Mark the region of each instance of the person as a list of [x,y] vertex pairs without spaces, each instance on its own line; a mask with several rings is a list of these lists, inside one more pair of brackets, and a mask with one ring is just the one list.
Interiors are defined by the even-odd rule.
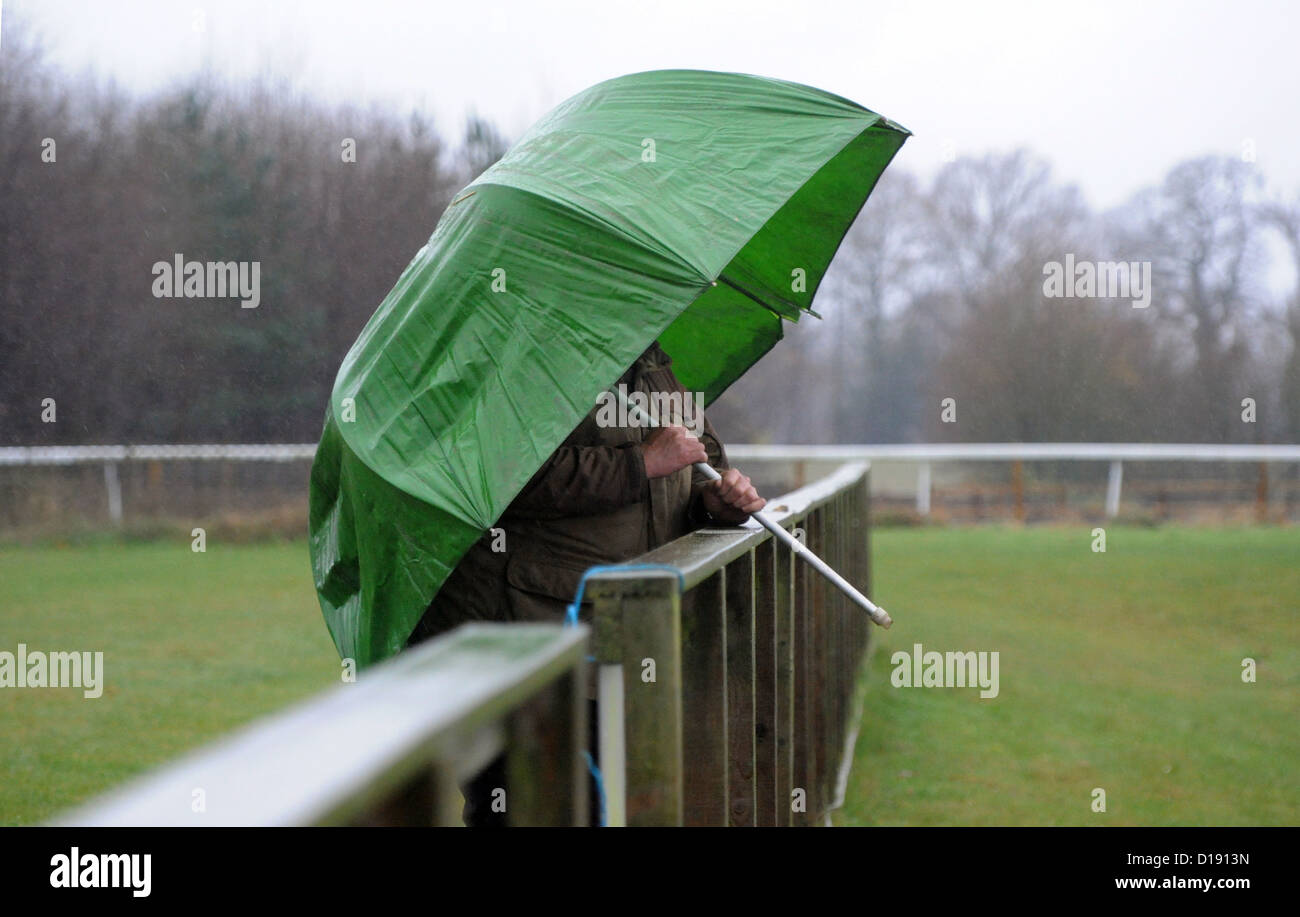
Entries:
[[[594,566],[627,561],[700,527],[741,524],[766,504],[749,478],[729,465],[722,442],[706,416],[672,416],[659,428],[607,422],[612,413],[595,406],[525,485],[494,526],[467,551],[429,605],[408,641],[409,647],[473,620],[562,622],[585,571]],[[679,404],[692,403],[671,369],[671,357],[654,341],[617,382],[630,393],[680,393]],[[492,790],[505,785],[505,762],[500,757],[465,787],[465,822],[472,825],[505,825],[506,819],[491,807]],[[713,482],[691,466],[708,461],[723,477]],[[591,603],[584,601],[579,618],[590,622]],[[588,720],[594,735],[594,709]],[[593,797],[592,814],[596,815],[598,802]]]

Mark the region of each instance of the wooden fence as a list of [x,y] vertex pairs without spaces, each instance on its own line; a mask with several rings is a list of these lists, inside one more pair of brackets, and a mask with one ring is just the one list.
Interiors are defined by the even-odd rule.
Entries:
[[[744,529],[697,531],[636,560],[635,565],[665,565],[668,569],[631,569],[592,575],[586,588],[594,603],[595,658],[599,667],[599,739],[610,825],[819,825],[838,802],[840,775],[853,749],[855,684],[868,644],[869,619],[754,522]],[[768,512],[863,591],[869,591],[869,481],[867,464],[851,464],[823,480],[771,502]]]
[[[589,648],[588,628],[530,624],[468,625],[363,672],[358,680],[254,725],[58,819],[64,825],[459,825],[461,785],[504,751],[507,755],[505,809],[511,825],[588,823],[586,658],[593,650],[599,666],[599,753],[610,825],[805,825],[822,823],[837,800],[854,733],[853,693],[868,641],[868,618],[752,521],[747,527],[696,531],[615,571],[591,575],[586,588],[594,603],[594,640]],[[768,512],[864,592],[869,587],[869,487],[867,464],[854,464],[770,503]]]

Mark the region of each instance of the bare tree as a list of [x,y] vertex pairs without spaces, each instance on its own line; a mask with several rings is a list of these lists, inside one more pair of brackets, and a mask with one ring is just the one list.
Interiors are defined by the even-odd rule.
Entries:
[[1154,314],[1179,328],[1191,345],[1192,362],[1180,396],[1188,435],[1215,442],[1241,438],[1243,431],[1236,419],[1243,390],[1243,370],[1250,356],[1249,335],[1261,301],[1260,282],[1266,257],[1258,238],[1260,177],[1254,167],[1235,158],[1203,157],[1175,166],[1159,187],[1140,193],[1127,208],[1131,248],[1147,252],[1153,262]]
[[1293,442],[1300,442],[1300,193],[1291,202],[1274,202],[1265,207],[1264,214],[1269,224],[1281,234],[1291,258],[1295,274],[1295,282],[1281,311],[1281,321],[1289,339],[1290,349],[1279,380],[1280,409],[1284,412],[1285,434]]

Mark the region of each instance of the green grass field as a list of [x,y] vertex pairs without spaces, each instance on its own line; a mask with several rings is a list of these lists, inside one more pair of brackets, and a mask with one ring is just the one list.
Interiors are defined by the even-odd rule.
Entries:
[[20,641],[33,650],[103,650],[105,689],[101,698],[87,699],[77,689],[0,689],[0,824],[30,824],[248,721],[339,681],[339,662],[316,606],[305,544],[209,545],[206,553],[192,553],[188,543],[113,544],[60,548],[0,548],[0,650],[15,652]]
[[[863,696],[865,714],[839,824],[878,825],[1160,825],[1297,824],[1300,812],[1300,529],[1110,529],[1105,554],[1092,552],[1090,529],[965,528],[890,530],[878,533],[873,550],[876,599],[894,614],[897,624],[878,636]],[[999,651],[1000,694],[984,700],[972,689],[893,688],[891,654],[919,642],[929,651]],[[1244,657],[1257,660],[1257,683],[1242,683]],[[1092,812],[1093,788],[1106,791],[1106,813]]]
[[[874,536],[876,596],[899,622],[880,637],[864,689],[865,716],[840,824],[1267,824],[1300,822],[1300,619],[1300,529],[1111,529],[1107,554],[1093,554],[1087,529],[885,529]],[[337,682],[340,668],[314,600],[305,544],[210,545],[203,555],[180,543],[100,543],[80,546],[0,547],[0,650],[103,650],[107,685],[101,698],[89,700],[73,689],[0,689],[0,824],[32,824],[229,729]],[[1000,695],[987,701],[968,689],[891,688],[889,654],[916,642],[928,649],[1000,652]],[[1241,659],[1258,660],[1258,683],[1241,683]],[[1095,786],[1107,790],[1107,813],[1095,815],[1090,807]]]

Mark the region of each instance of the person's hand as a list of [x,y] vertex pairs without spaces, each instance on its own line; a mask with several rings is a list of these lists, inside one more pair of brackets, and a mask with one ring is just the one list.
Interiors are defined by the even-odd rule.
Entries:
[[697,462],[708,462],[708,457],[703,443],[682,426],[664,426],[651,431],[641,445],[647,477],[651,479],[665,477]]
[[736,469],[732,468],[723,473],[721,480],[712,482],[701,491],[701,498],[705,508],[711,516],[721,521],[737,524],[741,524],[748,520],[749,515],[760,510],[766,505],[766,500],[759,495],[748,477],[744,475]]

